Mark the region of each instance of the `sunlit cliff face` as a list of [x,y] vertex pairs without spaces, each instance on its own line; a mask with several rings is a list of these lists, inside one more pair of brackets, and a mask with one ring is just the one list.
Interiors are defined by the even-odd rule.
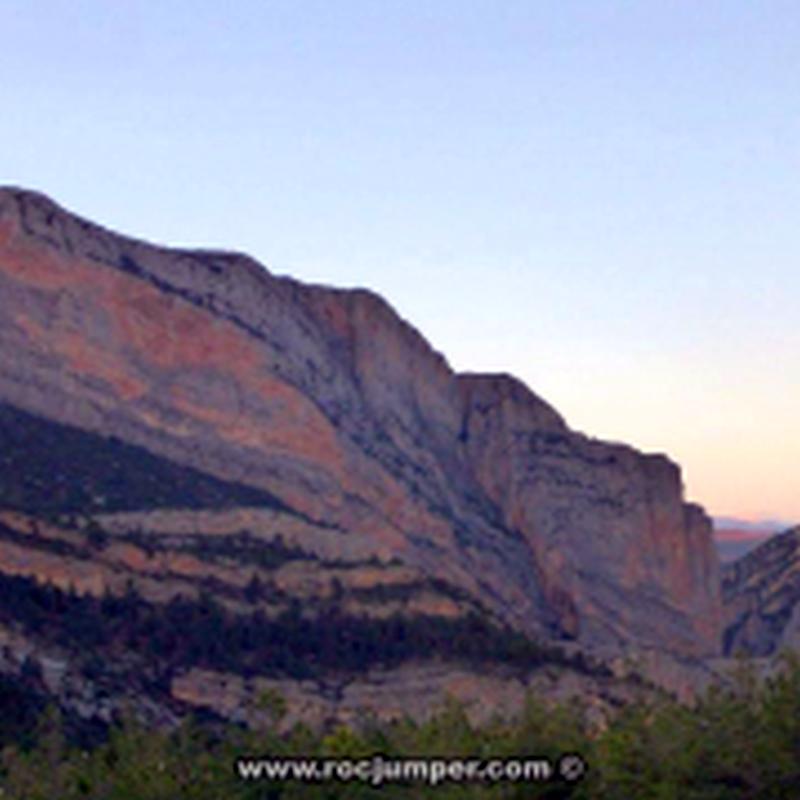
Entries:
[[244,256],[164,250],[125,239],[71,216],[39,195],[0,191],[0,399],[53,419],[130,441],[177,462],[268,491],[297,512],[343,533],[372,537],[384,554],[469,591],[499,618],[529,632],[618,644],[630,640],[669,645],[683,652],[714,652],[719,638],[719,600],[710,524],[701,510],[683,503],[680,471],[670,460],[575,435],[548,405],[511,376],[459,375],[385,301],[367,291],[339,291],[275,277]]

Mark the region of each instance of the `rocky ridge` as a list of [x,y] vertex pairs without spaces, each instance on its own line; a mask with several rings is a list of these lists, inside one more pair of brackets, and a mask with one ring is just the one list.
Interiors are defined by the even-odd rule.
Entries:
[[733,656],[740,653],[762,657],[777,655],[783,648],[800,648],[800,526],[772,537],[735,562],[725,565],[722,575],[722,587],[725,610],[724,650],[727,655]]
[[120,237],[71,215],[40,195],[3,189],[0,204],[0,398],[50,419],[136,444],[179,463],[271,493],[288,506],[325,525],[368,536],[408,564],[463,586],[516,627],[590,639],[667,638],[678,649],[706,652],[715,650],[720,618],[709,525],[700,509],[682,503],[679,469],[662,456],[643,455],[626,446],[599,442],[570,431],[558,414],[512,377],[455,375],[440,356],[380,298],[370,292],[334,290],[273,276],[247,257],[227,253],[171,251]]
[[[416,331],[373,292],[308,285],[272,273],[246,256],[233,253],[166,249],[123,237],[66,212],[42,194],[0,188],[0,578],[21,598],[32,591],[29,617],[60,641],[41,603],[79,609],[81,614],[117,614],[131,642],[159,606],[170,620],[193,614],[188,601],[218,616],[239,646],[263,627],[335,614],[341,628],[383,641],[400,619],[410,642],[447,642],[472,630],[502,662],[503,641],[569,642],[587,652],[666,651],[683,660],[719,654],[722,617],[717,560],[708,519],[699,507],[684,502],[679,469],[669,459],[574,433],[556,411],[511,375],[456,374]],[[175,651],[153,678],[165,697],[181,675],[226,674],[224,653],[193,663],[190,650]],[[36,595],[35,586],[58,587],[62,599]],[[331,659],[350,658],[331,644]],[[397,650],[398,664],[415,653]]]

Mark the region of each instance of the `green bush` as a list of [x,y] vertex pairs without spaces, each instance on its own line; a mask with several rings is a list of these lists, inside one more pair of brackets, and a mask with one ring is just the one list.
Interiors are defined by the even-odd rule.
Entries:
[[[131,719],[121,720],[104,742],[87,751],[68,743],[59,713],[51,709],[44,714],[29,745],[5,745],[0,772],[4,800],[42,800],[84,798],[99,800],[217,800],[353,798],[599,798],[606,800],[745,800],[797,800],[800,780],[800,660],[787,655],[778,676],[760,684],[744,669],[729,688],[712,690],[692,709],[668,700],[624,709],[601,733],[588,731],[574,705],[549,708],[530,697],[516,720],[495,720],[481,728],[471,725],[462,707],[451,699],[424,724],[405,719],[392,724],[343,727],[316,733],[301,725],[280,736],[272,728],[249,732],[232,725],[222,730],[187,721],[175,731],[146,730]],[[237,755],[322,757],[419,756],[486,758],[541,755],[555,758],[570,751],[582,754],[590,768],[584,779],[573,784],[560,780],[538,784],[444,784],[432,788],[420,783],[391,783],[377,788],[357,783],[322,784],[243,782],[232,768]],[[272,695],[267,701],[282,712],[284,704]]]

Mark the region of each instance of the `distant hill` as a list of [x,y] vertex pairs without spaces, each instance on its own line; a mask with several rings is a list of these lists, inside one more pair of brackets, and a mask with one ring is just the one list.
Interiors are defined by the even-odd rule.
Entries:
[[727,655],[745,654],[759,656],[772,656],[785,647],[800,648],[800,526],[770,537],[744,556],[726,565],[723,571],[723,597],[725,604],[725,651]]
[[746,554],[777,532],[791,528],[791,523],[772,519],[753,521],[744,520],[733,517],[714,517],[714,539],[722,562],[729,562]]

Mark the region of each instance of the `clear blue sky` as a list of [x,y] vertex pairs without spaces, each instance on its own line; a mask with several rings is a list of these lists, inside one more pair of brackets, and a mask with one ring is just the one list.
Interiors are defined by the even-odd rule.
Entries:
[[119,230],[165,243],[246,249],[277,272],[336,285],[367,285],[381,292],[460,369],[511,370],[559,408],[576,429],[668,453],[684,465],[688,493],[715,513],[800,519],[800,325],[800,5],[795,1],[450,0],[142,2],[8,0],[0,5],[0,181],[40,189],[68,207]]

